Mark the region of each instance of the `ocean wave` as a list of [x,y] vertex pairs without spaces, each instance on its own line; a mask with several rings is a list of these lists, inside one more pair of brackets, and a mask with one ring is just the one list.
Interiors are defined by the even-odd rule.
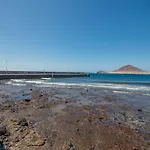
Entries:
[[145,96],[150,96],[150,94],[142,94]]
[[36,85],[42,87],[56,87],[54,86],[61,87],[90,87],[97,88],[112,89],[120,90],[135,91],[150,91],[150,86],[149,88],[147,87],[139,86],[123,85],[111,84],[107,84],[101,83],[103,84],[98,84],[82,83],[72,83],[56,82],[46,82],[48,83],[44,83],[40,85]]
[[24,79],[12,79],[9,81],[15,82],[19,82],[19,83],[27,81]]
[[86,88],[84,87],[98,88],[109,89],[113,89],[117,91],[117,90],[119,91],[123,90],[130,91],[150,91],[150,87],[148,86],[134,85],[126,84],[122,84],[106,83],[75,83],[59,82],[55,82],[57,81],[52,82],[48,80],[49,81],[45,80],[27,80],[23,79],[21,80],[11,80],[8,82],[6,83],[14,85],[18,86],[17,85],[18,83],[19,87],[21,85],[29,84],[33,84],[34,86],[41,87],[82,87]]
[[112,91],[115,93],[128,94],[130,92],[122,91]]
[[9,85],[18,86],[26,86],[26,84],[20,83],[16,83],[8,82],[5,84]]
[[51,80],[53,78],[40,78],[43,80]]
[[26,81],[26,83],[35,84],[43,84],[44,82],[45,81],[40,81],[34,80],[36,81],[32,80],[30,81]]

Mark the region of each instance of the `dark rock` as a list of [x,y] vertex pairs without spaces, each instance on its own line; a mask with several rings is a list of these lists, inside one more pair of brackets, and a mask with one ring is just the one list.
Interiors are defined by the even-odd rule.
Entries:
[[40,94],[39,97],[43,97],[43,94]]
[[0,136],[7,134],[6,133],[6,126],[2,124],[0,124]]
[[92,121],[90,118],[89,120],[90,124]]
[[32,99],[26,99],[23,101],[28,102],[32,101],[30,100]]
[[75,146],[71,143],[70,142],[69,147],[67,150],[75,150]]
[[142,109],[138,109],[138,112],[142,112]]
[[95,150],[94,146],[90,146],[92,147],[88,150]]
[[113,119],[117,121],[118,120],[116,117]]
[[102,116],[101,116],[97,119],[102,120],[105,118]]
[[33,91],[33,89],[30,89],[30,91]]
[[24,126],[28,126],[28,123],[26,119],[24,118],[20,118],[22,119],[19,119],[18,125]]
[[124,116],[126,116],[126,113],[124,112],[121,114]]

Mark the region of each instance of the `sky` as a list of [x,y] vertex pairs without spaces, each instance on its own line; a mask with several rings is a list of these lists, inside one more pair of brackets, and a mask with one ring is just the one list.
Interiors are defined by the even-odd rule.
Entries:
[[111,71],[123,66],[123,65],[130,64],[134,65],[142,69],[150,71],[150,0],[0,0],[0,70],[5,70],[7,61],[8,70],[37,70],[44,71],[42,70],[51,71],[76,71],[95,72],[100,70]]

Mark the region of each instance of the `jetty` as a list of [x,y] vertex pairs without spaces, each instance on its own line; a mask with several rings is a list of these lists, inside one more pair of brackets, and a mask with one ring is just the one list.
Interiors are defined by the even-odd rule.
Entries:
[[49,72],[33,71],[6,71],[8,72],[4,71],[0,71],[0,80],[13,79],[33,79],[48,78],[65,78],[80,77],[89,77],[90,75],[90,74],[82,72]]

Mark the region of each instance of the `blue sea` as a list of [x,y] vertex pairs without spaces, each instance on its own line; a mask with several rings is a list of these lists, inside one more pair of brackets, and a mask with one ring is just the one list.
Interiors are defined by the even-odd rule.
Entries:
[[40,87],[62,87],[71,88],[71,87],[78,88],[82,88],[80,87],[87,88],[94,88],[105,89],[105,90],[109,89],[120,92],[141,92],[145,94],[150,95],[150,75],[142,74],[143,75],[137,74],[96,74],[92,73],[91,72],[90,77],[86,77],[68,78],[46,78],[30,80],[11,80],[6,84],[10,84],[18,86],[23,86],[30,85]]

